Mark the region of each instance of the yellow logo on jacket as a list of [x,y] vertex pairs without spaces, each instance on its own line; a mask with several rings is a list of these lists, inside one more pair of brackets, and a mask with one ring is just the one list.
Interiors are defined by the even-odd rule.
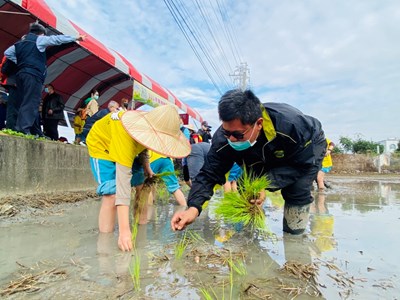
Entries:
[[274,153],[275,157],[279,158],[283,158],[285,154],[284,155],[284,150],[276,150]]

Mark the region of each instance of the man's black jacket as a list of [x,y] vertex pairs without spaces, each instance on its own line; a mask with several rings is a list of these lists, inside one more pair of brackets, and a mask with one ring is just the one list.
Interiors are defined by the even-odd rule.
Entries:
[[[60,120],[64,119],[64,103],[61,95],[57,94],[55,92],[51,94],[47,94],[43,100],[42,114],[42,118],[45,119],[56,119]],[[52,114],[49,114],[48,111],[50,109],[52,110]]]
[[280,189],[292,183],[306,173],[309,168],[315,166],[317,159],[314,154],[314,146],[324,143],[325,139],[321,124],[317,119],[306,115],[290,105],[281,103],[263,103],[263,127],[255,145],[245,151],[236,151],[228,144],[227,139],[222,133],[220,128],[215,132],[210,150],[206,162],[198,175],[194,180],[188,198],[188,207],[196,207],[201,213],[201,207],[204,202],[210,199],[213,194],[213,189],[216,184],[224,185],[225,181],[225,175],[231,168],[234,162],[244,166],[256,176],[267,175],[268,179],[272,181],[271,190]]

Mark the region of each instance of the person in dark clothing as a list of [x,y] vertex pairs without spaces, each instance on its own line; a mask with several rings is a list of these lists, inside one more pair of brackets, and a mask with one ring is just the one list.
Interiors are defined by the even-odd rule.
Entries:
[[[306,115],[290,105],[281,103],[261,103],[252,91],[232,90],[227,92],[221,97],[218,107],[219,116],[222,124],[215,133],[211,147],[207,155],[207,159],[200,172],[194,179],[188,198],[188,207],[187,211],[175,213],[171,221],[172,230],[181,230],[194,221],[201,212],[203,203],[211,198],[215,184],[223,185],[226,180],[225,175],[232,167],[235,162],[240,166],[258,177],[265,176],[271,181],[270,191],[280,190],[285,201],[283,223],[283,231],[293,234],[299,234],[303,233],[308,222],[310,204],[313,200],[310,187],[316,178],[326,151],[326,140],[320,123],[317,119]],[[250,201],[256,205],[261,205],[266,194],[260,194],[258,198]]]
[[52,84],[47,84],[45,90],[47,94],[44,98],[43,101],[42,111],[43,127],[44,134],[52,140],[58,140],[59,137],[58,132],[58,126],[59,120],[64,119],[64,103],[62,97],[57,93],[56,93]]
[[19,108],[18,105],[18,101],[17,96],[18,98],[16,83],[16,77],[17,67],[15,63],[8,59],[4,55],[1,65],[0,80],[0,84],[4,87],[8,94],[7,98],[6,109],[6,128],[10,129],[15,131],[16,122]]
[[20,102],[19,110],[16,125],[16,130],[25,134],[31,134],[40,136],[44,136],[39,125],[39,106],[41,98],[42,87],[46,76],[46,55],[45,51],[48,46],[51,46],[83,40],[84,36],[75,37],[64,35],[45,36],[46,30],[42,25],[36,22],[30,24],[29,33],[22,39],[7,49],[4,53],[6,57],[16,63],[18,68],[17,74],[18,98]]
[[203,121],[201,124],[201,128],[198,130],[198,134],[202,137],[202,141],[208,143],[210,143],[212,138],[211,133],[211,126],[209,126],[207,121]]
[[6,107],[7,92],[0,90],[0,130],[4,129],[6,126],[6,113],[7,105]]
[[100,110],[97,112],[91,117],[87,118],[81,134],[81,141],[84,142],[86,141],[86,138],[90,130],[96,121],[102,118],[111,112],[115,112],[115,111],[119,110],[120,106],[119,105],[116,101],[111,100],[109,103],[107,108]]

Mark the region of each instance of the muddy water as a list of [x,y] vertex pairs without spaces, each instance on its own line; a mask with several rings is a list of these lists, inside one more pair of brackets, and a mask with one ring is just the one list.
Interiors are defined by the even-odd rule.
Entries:
[[[46,215],[34,216],[22,222],[0,221],[0,291],[7,291],[0,298],[11,299],[204,299],[200,288],[215,294],[214,299],[246,299],[290,299],[296,296],[301,299],[400,299],[400,261],[398,254],[400,247],[399,231],[400,225],[400,178],[364,177],[346,177],[330,176],[331,188],[324,193],[316,193],[307,234],[297,237],[282,234],[282,198],[277,194],[270,194],[264,206],[269,227],[274,235],[269,237],[253,235],[239,226],[228,226],[216,221],[212,212],[213,200],[197,221],[189,229],[199,239],[187,247],[182,258],[175,257],[176,245],[185,233],[172,233],[169,227],[169,220],[176,208],[171,205],[157,205],[150,207],[148,213],[148,224],[139,226],[135,253],[122,253],[117,249],[117,234],[99,234],[97,230],[97,217],[99,202],[91,200],[57,206]],[[315,281],[302,276],[292,276],[284,267],[287,262],[303,266],[315,266]],[[135,291],[129,269],[134,254],[140,258],[140,291]],[[243,262],[247,273],[242,275],[231,271],[226,262],[229,257],[238,263]]]

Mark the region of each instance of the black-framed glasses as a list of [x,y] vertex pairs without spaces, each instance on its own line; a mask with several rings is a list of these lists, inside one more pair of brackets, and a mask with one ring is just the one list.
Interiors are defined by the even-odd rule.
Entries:
[[252,126],[248,128],[244,131],[243,132],[235,131],[228,131],[221,127],[221,131],[223,135],[227,138],[229,138],[231,136],[238,140],[242,140],[243,139],[245,134],[252,128],[253,128],[255,124],[252,125]]

